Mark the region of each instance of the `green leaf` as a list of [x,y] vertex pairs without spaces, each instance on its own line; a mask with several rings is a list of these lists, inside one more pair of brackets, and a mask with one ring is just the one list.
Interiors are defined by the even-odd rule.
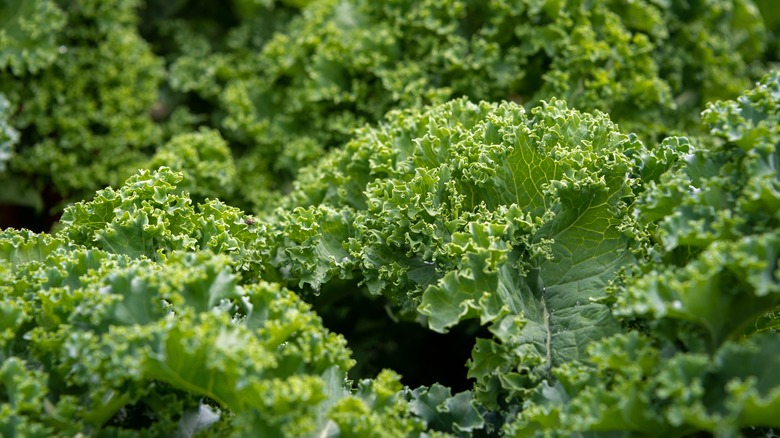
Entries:
[[749,327],[779,305],[777,262],[780,247],[777,214],[780,209],[780,182],[776,159],[780,142],[778,137],[780,92],[778,74],[774,72],[737,100],[713,103],[703,115],[713,134],[726,142],[706,141],[661,175],[658,183],[642,194],[638,202],[638,210],[660,243],[654,260],[646,265],[621,289],[624,293],[617,297],[616,314],[626,318],[637,317],[646,318],[666,336],[683,342],[692,350],[714,352],[726,341],[740,339]]
[[207,200],[195,207],[187,192],[182,192],[183,174],[165,167],[153,172],[143,170],[127,180],[123,186],[117,190],[110,188],[98,191],[93,200],[75,203],[66,208],[61,221],[64,225],[61,233],[77,243],[136,258],[145,257],[155,260],[164,259],[170,252],[207,250],[231,256],[235,269],[252,278],[264,270],[268,257],[268,249],[264,244],[267,225],[217,200]]
[[471,392],[465,391],[452,396],[450,389],[438,384],[434,384],[429,388],[419,388],[411,392],[410,396],[412,397],[411,408],[412,412],[426,421],[429,427],[435,430],[457,434],[462,436],[461,432],[472,432],[483,427],[484,423],[482,417],[472,404]]
[[187,192],[195,199],[216,198],[226,199],[230,197],[236,184],[237,172],[228,144],[221,136],[218,131],[210,130],[204,128],[197,132],[177,135],[157,150],[146,167],[154,170],[164,165],[176,172],[181,172],[183,177],[180,189]]
[[53,0],[14,0],[5,2],[0,8],[0,69],[9,69],[17,76],[25,76],[28,72],[34,74],[50,66],[63,51],[58,45],[62,40],[61,32],[67,21],[66,16]]
[[220,411],[212,408],[204,404],[200,404],[197,408],[183,413],[174,437],[179,438],[192,438],[199,432],[206,430],[213,424],[220,419]]

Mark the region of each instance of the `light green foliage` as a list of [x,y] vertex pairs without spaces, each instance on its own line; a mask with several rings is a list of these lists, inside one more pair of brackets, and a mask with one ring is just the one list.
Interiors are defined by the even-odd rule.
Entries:
[[[473,100],[513,100],[530,108],[555,97],[582,111],[604,111],[627,132],[633,132],[646,141],[677,131],[698,129],[698,114],[708,100],[733,97],[759,76],[776,57],[777,25],[771,6],[758,8],[749,0],[718,0],[690,2],[553,0],[520,2],[461,0],[390,1],[342,0],[307,1],[235,0],[225,5],[191,1],[127,0],[65,2],[16,0],[0,12],[9,25],[5,34],[9,65],[0,64],[1,89],[16,110],[11,124],[24,135],[6,187],[14,193],[3,198],[59,212],[66,202],[81,199],[105,185],[117,185],[147,161],[168,138],[202,124],[219,130],[231,149],[242,184],[219,195],[224,200],[258,212],[272,210],[280,192],[287,192],[301,167],[317,161],[325,150],[347,143],[356,128],[378,122],[389,110],[442,102],[465,95]],[[39,199],[27,196],[32,185]]]
[[418,436],[422,431],[423,423],[413,420],[409,414],[412,409],[405,399],[400,382],[400,376],[389,370],[384,370],[373,380],[364,380],[359,383],[354,397],[341,400],[331,409],[331,418],[343,437],[395,437]]
[[84,0],[68,3],[61,13],[52,2],[26,1],[10,2],[24,11],[37,4],[46,4],[58,13],[50,18],[31,10],[28,15],[16,16],[32,34],[47,38],[56,38],[56,47],[48,48],[53,43],[42,41],[36,43],[35,50],[50,53],[45,62],[36,62],[27,68],[0,68],[0,90],[16,109],[11,124],[22,133],[23,140],[17,147],[17,155],[11,163],[12,176],[55,198],[79,199],[108,184],[117,185],[144,163],[150,147],[161,143],[163,132],[153,121],[149,113],[157,99],[158,89],[163,79],[163,64],[152,53],[135,29],[138,0],[110,1]]
[[[699,430],[736,432],[747,426],[779,426],[769,412],[778,408],[780,390],[770,372],[777,343],[773,330],[780,298],[776,271],[780,242],[776,234],[778,118],[778,74],[774,74],[735,102],[714,103],[704,116],[716,138],[701,138],[694,146],[685,138],[671,138],[649,151],[633,136],[621,135],[605,116],[582,114],[554,101],[527,112],[515,104],[473,104],[461,99],[425,110],[392,113],[378,129],[363,129],[353,141],[304,172],[287,203],[301,206],[280,216],[281,248],[288,256],[272,261],[290,281],[309,283],[316,289],[332,277],[358,277],[373,293],[380,293],[426,317],[430,329],[444,331],[465,319],[475,318],[488,325],[492,338],[477,338],[467,376],[476,379],[473,396],[479,406],[503,419],[482,425],[510,436],[581,432],[659,433],[677,437]],[[326,243],[332,233],[341,247]],[[750,333],[765,333],[744,341]]]
[[230,197],[235,188],[237,181],[235,164],[229,148],[226,142],[216,130],[202,129],[195,133],[180,134],[176,136],[156,151],[146,168],[155,169],[165,166],[175,171],[183,173],[184,183],[179,184],[180,188],[189,193],[191,197],[198,199],[212,198],[211,199]]
[[594,301],[604,297],[606,285],[633,258],[631,230],[637,229],[628,208],[638,176],[646,166],[637,157],[650,154],[635,137],[620,134],[606,116],[578,113],[556,100],[527,112],[517,104],[475,104],[463,99],[421,111],[394,112],[378,129],[365,129],[342,150],[335,151],[318,166],[306,170],[289,202],[294,205],[315,204],[285,213],[277,227],[282,240],[274,263],[288,280],[309,283],[317,289],[332,276],[358,275],[372,293],[383,293],[407,310],[417,309],[431,329],[443,332],[465,319],[478,318],[483,325],[489,324],[493,339],[477,339],[467,375],[476,380],[476,397],[486,408],[497,409],[506,400],[522,395],[541,383],[551,368],[583,357],[587,344],[617,331],[618,327],[605,305]]
[[[300,278],[301,273],[322,271],[345,276],[344,270],[359,272],[371,292],[385,294],[407,306],[420,307],[433,329],[443,331],[465,318],[479,317],[485,324],[509,313],[528,312],[523,301],[528,299],[541,319],[541,303],[565,293],[567,286],[582,290],[581,305],[588,305],[588,288],[596,288],[632,257],[628,251],[629,238],[621,229],[630,225],[626,201],[632,197],[630,172],[638,172],[630,155],[640,155],[645,148],[634,137],[621,135],[604,115],[591,116],[567,109],[562,102],[554,101],[537,108],[529,115],[518,105],[507,103],[496,105],[458,100],[426,110],[393,113],[379,129],[363,130],[357,138],[313,168],[307,170],[288,202],[294,205],[314,204],[285,213],[278,225],[284,240],[278,243],[284,250],[274,261],[289,277],[318,287],[330,277]],[[340,246],[326,244],[333,234]],[[576,299],[555,305],[574,306]],[[315,246],[324,250],[306,250]]]
[[60,43],[61,33],[66,22],[65,15],[54,0],[17,0],[4,2],[0,9],[0,70],[9,69],[15,76],[24,76],[27,72],[35,73],[50,66],[56,59],[60,50]]
[[[60,436],[101,431],[113,433],[142,429],[147,433],[164,434],[201,427],[220,427],[239,437],[244,430],[268,436],[302,436],[319,429],[337,432],[364,418],[342,407],[365,403],[375,419],[372,427],[378,436],[410,436],[407,432],[422,430],[425,424],[406,413],[406,403],[395,394],[401,389],[396,377],[386,383],[383,376],[374,383],[365,383],[354,399],[344,387],[344,375],[353,363],[342,337],[326,332],[317,316],[295,295],[275,284],[263,283],[241,286],[230,270],[229,258],[205,253],[174,253],[158,264],[146,258],[134,259],[97,250],[72,247],[65,241],[25,232],[5,232],[1,239],[2,258],[11,270],[3,276],[2,329],[15,329],[15,336],[3,336],[1,349],[0,426],[4,436]],[[192,418],[207,412],[212,418],[203,426]],[[380,404],[389,404],[385,414]],[[223,425],[210,425],[218,419]]]
[[655,222],[654,235],[659,244],[656,262],[648,265],[644,274],[619,300],[618,311],[631,315],[653,315],[659,324],[672,324],[672,336],[684,342],[692,326],[704,333],[693,340],[706,340],[704,345],[688,345],[693,349],[713,350],[729,339],[738,339],[758,317],[780,304],[780,290],[776,277],[777,261],[780,254],[780,221],[780,182],[778,164],[780,137],[780,76],[775,73],[735,101],[716,102],[702,114],[713,134],[724,141],[711,143],[709,148],[681,150],[677,165],[661,177],[657,185],[651,185],[639,200],[638,213],[647,220]]
[[54,234],[0,229],[0,436],[470,437],[513,436],[772,436],[780,426],[780,278],[780,72],[770,74],[743,93],[778,60],[779,20],[772,2],[744,0],[488,0],[235,0],[228,2],[142,0],[0,1],[0,219],[31,228],[51,225],[13,217],[26,208],[55,219],[67,202]]
[[299,434],[316,425],[309,418],[326,396],[324,379],[342,375],[353,364],[342,338],[324,331],[317,316],[293,294],[270,283],[240,286],[229,268],[229,258],[203,253],[173,253],[161,263],[115,255],[94,249],[70,249],[62,242],[31,258],[29,249],[43,246],[49,239],[29,233],[6,232],[3,237],[3,259],[12,262],[13,282],[4,281],[3,306],[23,312],[16,337],[3,340],[3,409],[11,412],[2,422],[6,437],[23,432],[28,425],[65,434],[115,428],[135,428],[133,415],[149,416],[150,432],[168,433],[183,410],[198,409],[197,399],[187,394],[203,397],[238,416],[249,415],[255,430],[267,430],[266,436],[279,436],[283,432]]
[[534,395],[534,404],[504,430],[515,436],[531,436],[537,431],[557,429],[563,431],[629,431],[679,437],[701,430],[726,435],[737,435],[747,427],[780,427],[776,413],[780,407],[780,382],[776,377],[778,338],[775,332],[780,294],[777,266],[780,250],[777,221],[779,173],[776,168],[780,144],[780,77],[776,72],[736,100],[712,103],[703,116],[715,138],[694,147],[684,138],[669,138],[658,149],[658,155],[666,155],[672,165],[655,180],[648,180],[636,203],[637,216],[656,242],[640,265],[631,268],[613,290],[613,313],[636,331],[609,337],[588,346],[584,362],[566,364],[552,371],[557,381]]
[[253,187],[286,178],[321,155],[322,149],[344,144],[355,128],[380,120],[388,110],[441,102],[465,95],[474,100],[513,100],[532,106],[554,97],[567,101],[570,106],[585,111],[599,110],[611,114],[626,132],[635,132],[647,140],[678,129],[697,129],[699,112],[707,100],[734,96],[748,86],[765,55],[765,30],[758,10],[747,0],[723,0],[690,3],[617,0],[602,2],[572,0],[511,2],[458,0],[394,1],[328,0],[311,4],[273,36],[261,32],[270,26],[244,23],[232,35],[227,50],[216,50],[203,61],[208,46],[205,42],[173,62],[174,89],[196,92],[222,109],[217,121],[231,141],[249,146],[246,161],[253,164],[241,172],[255,181]]
[[663,349],[651,339],[633,332],[627,335],[618,335],[590,345],[587,365],[580,363],[567,364],[553,371],[557,380],[554,385],[544,387],[521,414],[519,420],[506,426],[504,432],[509,437],[539,436],[543,431],[563,434],[578,431],[590,431],[600,433],[619,433],[623,436],[688,436],[700,430],[725,436],[738,436],[740,429],[751,425],[756,437],[763,433],[757,426],[779,426],[775,413],[780,406],[780,382],[773,370],[778,366],[777,355],[779,345],[776,335],[763,335],[747,341],[727,344],[713,356],[673,350],[670,345]]
[[[206,201],[194,209],[186,192],[177,186],[183,175],[164,167],[155,172],[142,171],[117,190],[100,190],[93,201],[74,204],[66,209],[58,236],[7,229],[0,237],[0,362],[0,430],[4,436],[68,436],[78,433],[96,435],[134,431],[156,435],[183,434],[198,430],[223,436],[305,436],[322,433],[349,436],[419,436],[434,420],[418,413],[401,389],[400,376],[389,371],[352,389],[345,374],[355,364],[342,336],[327,332],[318,316],[295,294],[277,284],[260,280],[265,226],[216,201]],[[450,428],[461,420],[457,415],[436,421],[435,429]],[[468,409],[469,401],[465,394],[455,398],[456,413]],[[478,425],[481,417],[472,407],[468,427]]]
[[[165,86],[157,107],[162,115],[169,115],[172,119],[178,115],[183,119],[178,125],[190,123],[204,123],[220,129],[236,159],[235,163],[241,182],[234,191],[221,191],[220,198],[241,207],[259,212],[272,209],[278,201],[279,192],[288,190],[289,176],[272,164],[277,157],[269,152],[248,155],[255,146],[256,138],[240,137],[223,129],[222,120],[229,109],[217,104],[223,94],[229,93],[226,89],[227,82],[255,78],[261,75],[264,67],[258,63],[257,54],[274,33],[284,31],[286,23],[309,1],[235,0],[226,5],[222,3],[188,1],[148,0],[140,23],[142,34],[152,42],[155,52],[166,59],[169,68]],[[307,145],[299,151],[306,156],[305,162],[316,160],[323,149],[314,145]],[[177,123],[168,122],[176,129]]]
[[66,208],[61,221],[66,227],[60,232],[72,242],[135,258],[146,257],[156,260],[163,259],[171,252],[180,250],[189,251],[209,250],[216,254],[223,254],[230,257],[235,269],[241,271],[250,278],[256,278],[263,269],[266,258],[263,242],[266,237],[266,227],[238,209],[226,205],[218,200],[207,200],[195,205],[183,188],[194,184],[183,182],[184,175],[163,167],[154,172],[142,171],[132,177],[118,190],[107,188],[96,193],[94,200],[76,203]]

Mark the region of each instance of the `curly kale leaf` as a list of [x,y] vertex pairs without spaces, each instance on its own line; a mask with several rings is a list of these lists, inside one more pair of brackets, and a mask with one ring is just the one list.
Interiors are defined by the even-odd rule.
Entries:
[[699,431],[737,435],[752,428],[757,437],[763,427],[778,427],[778,421],[774,413],[780,406],[780,382],[772,371],[777,365],[777,351],[780,346],[776,336],[764,335],[745,341],[727,344],[714,355],[676,351],[662,346],[649,337],[634,332],[603,339],[590,346],[585,362],[570,363],[553,370],[557,382],[543,387],[526,406],[515,421],[508,424],[503,431],[508,436],[535,436],[542,431],[611,433],[623,436],[640,436],[649,433],[674,437],[688,436]]
[[[385,436],[419,436],[427,423],[413,415],[409,404],[402,394],[398,376],[388,371],[365,383],[351,395],[345,372],[354,365],[343,337],[326,331],[317,315],[296,295],[278,285],[264,282],[241,286],[228,257],[207,252],[174,252],[159,261],[88,249],[65,240],[23,231],[7,230],[0,237],[1,258],[0,345],[0,412],[0,429],[6,435],[137,433],[168,435],[200,427],[227,436],[246,436],[246,430],[266,436],[298,436],[325,433],[360,434],[366,430]],[[206,425],[192,419],[204,411],[210,415]]]
[[724,0],[686,3],[614,0],[599,2],[576,0],[544,2],[449,0],[401,1],[383,3],[361,0],[329,0],[312,3],[290,18],[275,19],[282,7],[267,12],[263,25],[248,19],[230,31],[222,50],[205,37],[181,38],[192,46],[174,60],[172,86],[180,92],[194,92],[217,107],[216,119],[225,136],[245,158],[239,163],[242,178],[253,183],[238,187],[242,197],[259,209],[264,208],[267,188],[284,189],[301,167],[317,161],[324,150],[346,144],[355,129],[378,122],[389,110],[441,103],[464,95],[473,100],[512,100],[531,107],[555,97],[580,110],[607,112],[623,129],[649,141],[679,129],[699,130],[698,115],[708,100],[734,97],[763,73],[773,54],[765,42],[768,34],[759,11],[749,0]]
[[263,271],[267,257],[267,249],[264,244],[266,227],[260,222],[233,207],[228,206],[218,200],[206,200],[194,207],[186,187],[202,187],[184,179],[183,174],[165,167],[153,172],[143,170],[127,180],[120,189],[107,188],[96,193],[94,200],[78,202],[66,208],[62,218],[63,227],[60,232],[75,243],[133,257],[146,257],[157,260],[176,250],[195,251],[209,249],[212,253],[230,255],[236,269],[253,278]]
[[[670,325],[670,336],[680,339],[693,349],[715,350],[725,341],[739,339],[756,321],[780,304],[777,269],[780,246],[778,214],[780,210],[780,159],[780,75],[774,73],[735,101],[725,101],[711,104],[703,116],[717,140],[711,140],[702,147],[682,150],[675,166],[670,169],[638,199],[637,216],[648,222],[658,244],[655,262],[647,264],[644,274],[627,286],[627,294],[619,297],[617,310],[620,315],[650,317],[657,324]],[[703,332],[690,337],[691,327]]]
[[691,142],[683,138],[668,138],[657,150],[669,158],[667,169],[646,183],[634,206],[638,225],[646,229],[656,243],[612,287],[612,312],[623,324],[623,333],[600,339],[587,348],[581,360],[565,363],[551,371],[555,378],[538,390],[515,420],[508,422],[503,431],[514,436],[532,436],[543,429],[567,433],[588,431],[631,434],[654,433],[671,436],[685,436],[701,431],[731,435],[764,433],[780,425],[774,414],[780,406],[780,382],[772,371],[777,365],[777,310],[780,303],[778,264],[780,257],[780,236],[777,232],[777,187],[779,173],[775,171],[778,143],[778,73],[773,73],[737,100],[713,103],[703,115],[714,137]]
[[288,202],[293,205],[311,205],[281,212],[270,227],[284,237],[270,241],[277,255],[272,262],[287,281],[311,284],[315,289],[335,276],[359,278],[372,293],[385,295],[404,309],[419,314],[433,331],[445,332],[463,320],[476,318],[490,329],[493,339],[477,339],[467,376],[476,379],[476,399],[489,409],[497,409],[508,400],[534,391],[552,368],[583,358],[588,344],[617,332],[619,327],[603,302],[609,283],[630,263],[644,238],[629,209],[641,172],[652,173],[668,165],[663,157],[655,159],[634,136],[622,135],[604,114],[589,115],[569,109],[560,100],[546,103],[529,113],[514,103],[474,103],[461,99],[419,111],[393,112],[379,128],[362,130],[356,138],[316,166],[306,170]]
[[236,183],[236,168],[231,151],[227,143],[217,131],[203,128],[196,132],[176,135],[164,145],[159,147],[145,168],[154,169],[165,166],[182,173],[184,177],[179,186],[182,190],[188,192],[193,199],[203,200],[207,198],[224,200],[230,198],[235,189]]
[[14,158],[9,165],[13,177],[26,181],[24,185],[47,195],[47,209],[62,210],[58,202],[77,200],[109,184],[117,185],[139,168],[148,157],[149,148],[163,143],[164,131],[152,119],[150,112],[157,99],[164,72],[162,60],[156,57],[136,30],[138,0],[103,1],[81,0],[61,10],[53,2],[37,0],[5,3],[22,5],[14,19],[35,38],[53,39],[44,47],[54,55],[44,63],[33,57],[37,51],[18,42],[6,41],[10,46],[5,50],[17,50],[30,56],[30,61],[36,60],[36,68],[23,71],[0,69],[0,90],[16,107],[10,123],[22,134]]

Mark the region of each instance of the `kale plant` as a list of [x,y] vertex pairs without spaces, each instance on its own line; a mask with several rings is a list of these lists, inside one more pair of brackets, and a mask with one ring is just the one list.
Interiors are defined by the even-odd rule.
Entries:
[[446,437],[535,436],[773,436],[780,427],[780,233],[780,73],[777,68],[780,17],[769,1],[538,0],[506,1],[235,0],[221,4],[190,0],[24,0],[0,5],[0,435],[10,437],[93,436]]

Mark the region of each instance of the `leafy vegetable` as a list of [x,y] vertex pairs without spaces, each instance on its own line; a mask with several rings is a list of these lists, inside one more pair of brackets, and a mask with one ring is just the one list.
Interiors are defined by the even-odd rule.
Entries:
[[[12,282],[4,282],[4,315],[14,315],[18,336],[3,337],[4,410],[9,414],[3,422],[6,437],[37,428],[43,433],[73,433],[106,427],[115,430],[136,428],[143,417],[151,433],[170,433],[182,411],[204,409],[192,395],[205,398],[236,415],[233,420],[223,417],[219,421],[234,421],[266,434],[300,434],[324,426],[316,417],[318,407],[330,397],[345,397],[339,378],[352,364],[342,338],[324,331],[317,317],[294,295],[269,283],[240,287],[224,255],[173,253],[160,263],[114,255],[99,250],[69,249],[65,241],[53,243],[51,239],[27,233],[5,232],[4,260],[31,258],[26,262],[11,264]],[[22,389],[31,376],[38,383],[34,388]],[[34,258],[29,250],[43,247]],[[31,390],[26,401],[17,398]],[[335,394],[324,393],[329,384]],[[182,420],[190,422],[188,413]]]
[[[433,330],[444,331],[465,319],[476,318],[489,325],[493,339],[477,339],[467,376],[477,379],[475,390],[482,405],[494,411],[508,400],[518,399],[549,376],[550,369],[584,357],[587,345],[619,330],[606,305],[593,301],[605,297],[605,287],[621,268],[633,261],[632,246],[637,244],[630,231],[637,228],[629,208],[641,162],[633,158],[649,153],[635,137],[620,134],[604,114],[592,116],[568,109],[562,102],[554,101],[533,110],[529,116],[517,104],[474,104],[462,99],[427,110],[393,113],[386,124],[376,130],[367,130],[301,177],[301,183],[289,202],[296,205],[316,203],[283,216],[277,235],[285,236],[273,261],[289,279],[310,284],[316,290],[333,276],[359,276],[373,293],[383,293],[409,311],[415,308]],[[292,227],[310,232],[294,233]]]
[[188,194],[176,186],[183,180],[183,175],[164,167],[154,173],[143,171],[129,179],[119,191],[109,188],[97,192],[94,201],[72,204],[64,212],[62,222],[67,227],[61,232],[72,242],[135,258],[145,257],[155,260],[164,259],[168,253],[182,250],[192,252],[209,249],[214,253],[228,255],[237,271],[262,271],[266,257],[261,243],[265,237],[264,225],[252,223],[252,218],[235,208],[226,205],[217,200],[207,200],[195,208]]
[[62,210],[61,199],[78,200],[109,184],[117,185],[143,165],[149,147],[162,142],[163,132],[148,115],[157,98],[157,90],[163,78],[163,66],[135,31],[137,0],[108,2],[85,0],[60,8],[52,1],[9,1],[3,9],[13,24],[7,28],[9,33],[18,30],[32,39],[30,48],[22,47],[19,42],[8,41],[8,50],[20,54],[10,59],[8,68],[0,61],[0,89],[14,108],[11,124],[22,134],[16,157],[10,164],[9,180],[23,180],[22,186],[33,186],[48,208]]
[[28,72],[35,73],[50,66],[55,60],[61,50],[58,41],[63,28],[66,22],[65,15],[54,0],[34,0],[28,1],[5,2],[0,12],[0,68],[9,69],[15,76],[21,76]]
[[780,391],[772,369],[776,366],[778,339],[773,329],[780,300],[777,271],[780,242],[777,236],[775,190],[779,173],[773,170],[780,145],[777,135],[780,125],[780,77],[776,72],[735,101],[712,103],[703,115],[713,135],[726,141],[710,140],[694,149],[684,138],[668,138],[660,148],[673,158],[673,165],[655,181],[649,181],[636,203],[637,216],[656,242],[640,265],[630,269],[613,292],[613,314],[626,323],[625,332],[589,345],[584,363],[566,364],[553,372],[558,383],[538,393],[535,407],[524,411],[507,430],[516,436],[528,435],[531,430],[558,428],[570,431],[650,431],[669,436],[684,436],[700,430],[735,435],[749,426],[780,427],[774,413],[780,408]]
[[[129,179],[121,189],[99,191],[95,200],[68,207],[59,237],[7,229],[0,238],[3,300],[0,356],[3,361],[0,430],[9,437],[31,431],[40,435],[132,431],[154,434],[186,433],[197,429],[242,435],[242,430],[272,436],[371,431],[379,436],[413,436],[425,430],[427,418],[416,418],[395,373],[384,372],[374,381],[363,381],[352,396],[345,372],[354,365],[343,337],[328,332],[312,309],[287,289],[235,273],[252,273],[252,254],[259,254],[260,228],[246,223],[241,212],[209,200],[196,213],[187,195],[175,188],[183,176],[164,167],[155,173],[143,172]],[[480,422],[479,414],[473,411],[472,427]],[[362,415],[371,411],[369,424]]]
[[[259,54],[235,59],[231,70],[215,82],[224,84],[224,93],[211,98],[226,112],[222,125],[230,138],[256,145],[247,158],[251,163],[267,161],[274,171],[294,172],[320,154],[318,148],[346,143],[353,129],[378,120],[387,110],[440,102],[465,95],[472,99],[513,100],[532,106],[556,96],[578,109],[606,111],[629,132],[634,131],[647,139],[681,128],[696,128],[698,111],[706,101],[720,97],[733,97],[749,85],[747,66],[762,55],[764,30],[753,6],[743,1],[700,2],[686,6],[652,2],[494,2],[436,0],[420,2],[320,1],[291,21],[287,32],[278,33],[264,44]],[[254,68],[258,75],[245,75],[244,68]],[[221,53],[215,54],[215,63],[224,59]]]
[[183,0],[5,1],[0,10],[0,436],[264,436],[275,437],[772,436],[779,427],[780,307],[780,72],[775,71],[780,30],[773,5],[763,0],[657,1],[476,1],[238,0],[221,4]]
[[[7,186],[18,187],[13,203],[44,204],[55,220],[67,202],[80,200],[106,185],[118,186],[175,135],[187,135],[197,126],[218,129],[229,147],[242,183],[219,195],[223,201],[260,212],[272,210],[281,192],[287,192],[299,169],[318,160],[325,150],[347,143],[356,127],[377,123],[390,110],[444,102],[464,95],[473,100],[513,100],[531,108],[555,97],[580,110],[607,112],[623,129],[651,142],[669,133],[698,130],[698,113],[709,100],[734,97],[776,62],[777,25],[771,8],[748,0],[720,0],[704,2],[662,2],[642,0],[516,2],[445,0],[370,2],[361,0],[293,1],[231,1],[226,6],[186,0],[39,1],[15,0],[2,8],[4,37],[0,50],[0,90],[16,109],[12,123],[23,135]],[[25,195],[31,185],[36,197]]]
[[[444,330],[470,317],[490,326],[491,339],[477,338],[467,374],[476,380],[474,396],[483,409],[500,413],[494,425],[509,435],[532,435],[535,430],[586,431],[656,431],[679,436],[698,430],[737,432],[743,426],[778,426],[766,413],[774,409],[776,384],[765,372],[771,367],[776,337],[767,334],[746,340],[745,336],[771,326],[777,306],[777,242],[773,195],[778,173],[773,170],[778,144],[778,85],[776,73],[736,102],[715,103],[704,115],[714,134],[728,141],[701,138],[697,149],[685,138],[670,138],[650,151],[632,136],[620,135],[606,117],[583,115],[555,101],[533,110],[530,116],[514,104],[477,105],[461,100],[427,110],[395,113],[378,130],[363,130],[355,139],[303,174],[289,204],[311,206],[281,216],[282,249],[289,255],[275,260],[289,280],[311,284],[315,290],[334,276],[358,276],[373,293],[383,293],[408,310],[415,308],[433,330]],[[334,232],[343,243],[341,252],[323,240]],[[313,232],[295,240],[288,223]],[[349,227],[335,228],[331,223],[347,223]]]

